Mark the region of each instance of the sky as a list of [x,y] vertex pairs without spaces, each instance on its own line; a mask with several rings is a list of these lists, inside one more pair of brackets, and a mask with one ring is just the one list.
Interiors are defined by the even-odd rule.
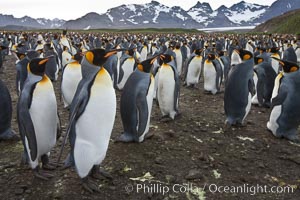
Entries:
[[[62,0],[48,0],[44,1],[38,0],[1,0],[0,10],[0,14],[11,14],[17,17],[22,17],[26,15],[35,18],[43,18],[52,19],[57,18],[67,20],[76,19],[90,12],[95,12],[101,14],[106,12],[110,8],[116,7],[123,4],[139,4],[150,3],[151,0],[88,0],[68,0],[70,1]],[[163,4],[170,7],[175,6],[179,6],[186,10],[192,7],[196,4],[198,0],[155,0]],[[210,3],[213,10],[214,10],[221,6],[222,4],[228,7],[232,5],[241,1],[242,0],[200,0],[201,3],[206,2]],[[256,3],[262,5],[270,5],[277,0],[245,0],[245,2],[252,3]]]

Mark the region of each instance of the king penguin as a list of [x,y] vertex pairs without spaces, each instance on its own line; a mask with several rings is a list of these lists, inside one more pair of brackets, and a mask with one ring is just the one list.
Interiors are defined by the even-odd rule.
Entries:
[[298,128],[300,124],[300,94],[299,90],[300,84],[300,74],[299,67],[296,63],[282,60],[278,60],[283,68],[283,72],[279,73],[275,81],[275,84],[272,95],[272,109],[269,120],[267,124],[267,128],[272,132],[274,136],[278,137],[282,137],[287,139],[293,142],[299,143]]
[[39,171],[39,160],[41,159],[43,168],[49,168],[49,162],[48,158],[51,150],[56,144],[57,132],[58,128],[57,125],[59,120],[57,113],[57,104],[53,86],[51,81],[45,74],[45,69],[48,58],[36,58],[31,60],[27,68],[28,72],[28,76],[18,102],[17,111],[17,116],[19,129],[24,148],[24,155],[26,160],[34,171],[34,175],[39,178],[48,180],[52,175]]
[[228,79],[225,86],[224,99],[224,107],[226,118],[225,122],[226,126],[237,125],[242,125],[251,108],[251,96],[254,92],[253,73],[253,67],[254,65],[253,54],[250,52],[242,49],[237,52],[241,59],[242,63],[232,66],[230,70],[228,75]]
[[2,51],[6,49],[7,49],[7,47],[0,45],[0,73],[4,72],[3,71],[3,56]]
[[[118,51],[117,49],[106,51],[103,49],[93,49],[93,50],[86,51],[81,63],[82,71],[82,79],[78,86],[70,108],[70,120],[61,151],[62,153],[66,139],[70,134],[71,153],[68,159],[75,167],[77,172],[83,183],[83,187],[90,192],[99,191],[98,188],[92,180],[88,179],[90,172],[93,177],[97,177],[99,173],[99,166],[105,157],[108,147],[116,113],[116,96],[111,76],[103,66],[107,59]],[[60,159],[61,155],[60,153],[58,160]]]
[[187,62],[186,70],[185,75],[185,83],[187,87],[191,86],[194,87],[199,81],[200,76],[202,68],[202,59],[203,59],[201,55],[202,53],[202,49],[196,49]]
[[124,131],[117,141],[126,142],[143,142],[145,137],[149,130],[150,119],[152,107],[153,98],[154,90],[154,77],[150,72],[153,64],[155,60],[158,55],[157,55],[142,62],[137,65],[137,69],[131,74],[123,89],[120,101],[120,109],[121,115]]
[[220,88],[222,81],[223,73],[221,65],[217,59],[214,53],[209,53],[205,62],[203,66],[204,85],[204,89],[206,92],[210,92],[211,94],[215,94],[218,92],[220,92]]
[[8,89],[2,80],[0,78],[0,111],[1,109],[0,116],[0,141],[3,140],[17,139],[17,137],[15,133],[11,128],[12,110],[12,106],[11,97]]
[[130,75],[134,70],[136,66],[136,60],[134,56],[135,52],[134,51],[135,45],[132,45],[127,52],[128,53],[123,54],[120,61],[120,67],[118,84],[117,86],[119,90],[122,90],[127,80]]
[[68,107],[71,103],[75,94],[77,87],[79,83],[82,78],[81,65],[80,63],[82,59],[82,53],[79,52],[73,56],[72,57],[72,61],[68,64],[65,67],[63,71],[61,83],[61,88],[62,96],[65,108]]
[[181,76],[183,63],[183,58],[180,46],[180,43],[177,43],[175,46],[174,50],[173,50],[176,55],[177,71],[179,76]]
[[274,86],[274,82],[277,75],[272,67],[271,63],[263,61],[263,59],[258,56],[259,62],[254,68],[254,74],[255,74],[257,78],[256,91],[256,95],[252,98],[252,104],[253,102],[253,98],[255,98],[255,96],[257,96],[258,104],[259,106],[263,106],[269,108],[271,105],[271,101],[272,93]]
[[179,77],[176,66],[174,61],[174,57],[169,54],[164,54],[160,55],[160,63],[161,67],[159,69],[158,74],[159,72],[158,81],[157,98],[159,105],[159,107],[163,116],[163,118],[169,117],[174,120],[177,114],[179,114],[178,112],[179,96],[180,85],[179,81]]

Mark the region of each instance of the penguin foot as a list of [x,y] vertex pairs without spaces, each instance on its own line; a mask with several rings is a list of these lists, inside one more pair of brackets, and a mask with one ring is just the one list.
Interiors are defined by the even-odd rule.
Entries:
[[48,180],[53,177],[55,176],[53,174],[45,173],[47,172],[42,172],[37,168],[35,169],[34,170],[34,176],[40,179],[44,180]]
[[56,165],[51,163],[47,163],[49,164],[43,164],[42,167],[44,170],[55,170],[56,169]]
[[116,138],[115,142],[122,142],[126,143],[133,142],[135,141],[133,137],[134,136],[132,136],[129,134],[124,132],[117,138]]
[[291,136],[287,136],[286,138],[290,141],[297,144],[300,144],[300,140],[298,136],[297,135],[293,135]]
[[5,132],[0,135],[0,141],[2,140],[6,141],[9,140],[14,141],[18,141],[20,139],[18,135],[12,130],[9,128],[9,129],[5,131]]
[[99,167],[100,166],[95,165],[92,169],[92,171],[91,176],[96,179],[101,180],[104,178],[112,180],[113,178],[111,174],[104,169]]
[[148,132],[144,137],[144,139],[149,139],[153,137],[154,135],[154,133],[152,132]]
[[174,120],[170,118],[169,115],[165,115],[161,117],[159,121],[164,122],[168,122]]
[[[63,167],[60,169],[64,170],[69,168],[73,166],[74,166],[74,162],[72,158],[70,152],[67,157],[61,167]],[[59,166],[59,163],[58,164]]]
[[98,186],[94,181],[88,179],[88,177],[84,178],[82,180],[82,185],[85,190],[91,193],[97,192],[100,193],[101,191]]

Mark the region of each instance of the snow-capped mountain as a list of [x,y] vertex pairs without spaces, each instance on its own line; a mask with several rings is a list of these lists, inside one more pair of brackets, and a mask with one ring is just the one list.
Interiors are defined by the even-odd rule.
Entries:
[[38,28],[57,28],[80,29],[113,28],[197,28],[203,28],[231,26],[254,26],[288,11],[300,8],[300,0],[276,0],[271,6],[267,6],[249,3],[242,1],[229,7],[229,8],[224,5],[215,10],[212,9],[209,3],[202,3],[198,1],[195,5],[186,11],[179,6],[169,7],[156,1],[144,4],[133,4],[123,5],[109,9],[106,13],[101,14],[95,13],[89,13],[75,20],[66,21],[57,19],[52,20],[44,19],[34,19],[27,16],[20,18],[15,18],[11,15],[0,15],[0,26],[13,25],[24,26]]
[[23,27],[42,28],[58,28],[62,26],[66,21],[65,20],[57,19],[53,19],[53,20],[41,18],[35,19],[28,16],[25,16],[21,18],[16,18],[12,15],[4,15],[0,14],[0,27],[4,27],[10,25],[18,26]]

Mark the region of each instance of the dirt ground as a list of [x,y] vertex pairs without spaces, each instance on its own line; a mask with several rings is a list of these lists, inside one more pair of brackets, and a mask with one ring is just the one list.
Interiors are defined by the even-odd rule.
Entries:
[[[74,169],[58,170],[53,171],[54,177],[50,181],[45,181],[35,178],[29,167],[20,165],[21,155],[23,148],[21,141],[0,142],[0,199],[120,199],[162,199],[166,200],[177,199],[187,199],[191,200],[204,199],[239,199],[293,200],[300,199],[300,161],[299,146],[283,139],[277,139],[265,128],[271,110],[263,108],[252,107],[245,127],[234,128],[224,131],[224,124],[223,93],[215,95],[204,94],[202,80],[196,89],[188,89],[181,86],[180,104],[181,118],[168,122],[160,121],[161,114],[157,105],[153,104],[150,131],[155,135],[141,144],[132,144],[114,143],[115,138],[121,134],[122,126],[119,109],[120,92],[117,92],[118,105],[116,118],[108,151],[102,166],[113,175],[113,180],[104,179],[97,181],[102,192],[90,194],[83,189],[79,178]],[[4,74],[0,74],[0,78],[7,84],[11,93],[14,107],[12,125],[14,130],[18,133],[16,117],[16,110],[17,96],[15,88],[15,59],[9,55],[4,63]],[[63,135],[68,124],[68,111],[63,108],[63,104],[60,100],[60,82],[55,82],[59,113],[62,121]],[[51,153],[50,159],[56,162],[62,141],[61,138]],[[69,149],[64,150],[63,160]]]

